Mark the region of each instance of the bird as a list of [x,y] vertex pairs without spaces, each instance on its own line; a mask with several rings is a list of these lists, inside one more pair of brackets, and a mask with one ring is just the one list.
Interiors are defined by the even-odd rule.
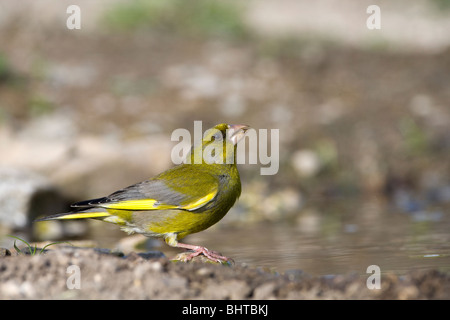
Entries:
[[187,235],[203,231],[220,221],[233,206],[241,194],[241,184],[239,172],[236,165],[236,144],[243,139],[250,128],[248,125],[232,125],[221,123],[206,131],[201,142],[194,142],[183,163],[174,166],[150,179],[137,183],[114,192],[108,196],[79,202],[72,204],[70,212],[55,214],[35,220],[35,222],[51,220],[86,219],[95,219],[115,224],[129,234],[138,233],[153,238],[162,238],[168,246],[187,250],[180,260],[187,262],[200,255],[204,256],[209,260],[219,263],[233,263],[232,259],[199,245],[193,245],[180,242]]

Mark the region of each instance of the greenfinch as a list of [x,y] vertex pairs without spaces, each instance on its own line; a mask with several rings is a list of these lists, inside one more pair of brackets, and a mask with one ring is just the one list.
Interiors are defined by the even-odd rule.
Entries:
[[200,232],[220,221],[235,203],[241,192],[241,185],[239,173],[236,164],[236,145],[244,136],[249,127],[245,125],[235,125],[219,124],[205,132],[201,143],[194,143],[184,162],[171,168],[148,180],[132,185],[101,198],[78,202],[72,205],[73,211],[49,216],[35,221],[78,219],[91,218],[120,225],[121,229],[130,234],[139,233],[149,237],[163,238],[169,246],[191,250],[183,256],[183,261],[188,261],[201,254],[215,262],[226,263],[232,260],[216,252],[201,246],[186,244],[178,241],[190,234]]

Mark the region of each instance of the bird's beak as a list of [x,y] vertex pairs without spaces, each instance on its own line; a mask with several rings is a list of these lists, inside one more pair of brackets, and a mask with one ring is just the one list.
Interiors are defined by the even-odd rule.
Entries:
[[248,129],[249,131],[250,127],[246,125],[228,125],[228,131],[227,129],[229,139],[231,140],[234,145],[236,145],[245,135]]

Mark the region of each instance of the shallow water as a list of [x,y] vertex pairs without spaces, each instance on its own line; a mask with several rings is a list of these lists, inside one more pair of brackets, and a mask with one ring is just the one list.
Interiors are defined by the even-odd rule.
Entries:
[[[234,259],[237,264],[245,263],[251,266],[268,268],[278,272],[284,272],[290,270],[301,270],[311,275],[330,275],[350,273],[365,274],[369,265],[378,265],[382,273],[389,272],[403,274],[410,270],[434,268],[450,272],[450,208],[449,204],[409,211],[402,210],[391,204],[375,200],[353,200],[346,199],[337,201],[321,201],[317,205],[313,203],[285,221],[254,223],[234,223],[233,211],[229,212],[221,222],[207,230],[182,239],[185,243],[201,245]],[[108,229],[111,233],[101,240],[99,244],[110,248],[117,240],[117,235],[121,238],[126,237],[116,226],[95,221],[102,230]],[[163,251],[170,258],[174,257],[180,250],[170,248],[161,241],[151,241],[152,249]]]
[[435,268],[445,271],[450,271],[450,219],[448,208],[442,206],[410,213],[401,212],[387,205],[375,202],[352,204],[345,210],[341,204],[320,210],[311,208],[302,210],[294,222],[263,223],[249,226],[243,225],[231,227],[217,227],[186,238],[186,242],[203,245],[231,257],[238,263],[245,263],[249,265],[273,268],[280,273],[292,269],[300,269],[311,275],[323,275],[349,273],[365,274],[369,265],[378,265],[382,272],[404,273],[409,270],[418,269]]

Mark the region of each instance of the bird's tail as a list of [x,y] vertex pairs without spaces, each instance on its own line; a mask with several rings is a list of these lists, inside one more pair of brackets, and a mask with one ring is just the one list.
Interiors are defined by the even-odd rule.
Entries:
[[64,213],[60,213],[37,219],[34,222],[46,221],[51,220],[62,220],[75,219],[98,218],[103,218],[111,216],[107,211],[101,208],[97,208],[91,207],[93,208],[82,208],[69,212]]

